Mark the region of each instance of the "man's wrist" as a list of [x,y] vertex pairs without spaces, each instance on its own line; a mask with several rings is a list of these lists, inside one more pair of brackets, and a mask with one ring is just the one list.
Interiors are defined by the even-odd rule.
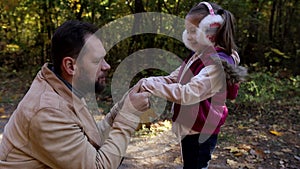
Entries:
[[135,130],[138,126],[140,122],[140,117],[135,114],[127,112],[125,112],[121,110],[117,115],[114,121],[115,122],[119,122],[125,125],[129,126]]

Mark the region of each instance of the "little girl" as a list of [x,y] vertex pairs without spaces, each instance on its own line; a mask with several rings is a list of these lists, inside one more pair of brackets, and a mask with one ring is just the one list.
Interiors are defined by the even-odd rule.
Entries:
[[150,77],[142,80],[141,91],[147,91],[158,97],[164,98],[173,103],[173,130],[181,140],[181,144],[184,169],[208,168],[208,164],[211,159],[211,154],[216,145],[218,135],[220,128],[224,123],[228,113],[228,110],[225,104],[226,99],[235,99],[237,95],[240,81],[243,81],[246,75],[246,70],[242,67],[238,66],[240,60],[237,52],[234,40],[234,17],[230,12],[213,3],[202,2],[193,7],[185,17],[185,26],[186,30],[183,33],[183,41],[187,47],[194,52],[186,58],[182,65],[168,76]]

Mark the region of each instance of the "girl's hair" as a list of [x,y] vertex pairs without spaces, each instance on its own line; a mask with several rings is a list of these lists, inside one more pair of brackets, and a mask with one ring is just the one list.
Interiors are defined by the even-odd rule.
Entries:
[[[223,24],[221,26],[216,33],[215,44],[221,47],[223,47],[228,54],[232,54],[232,50],[237,50],[237,47],[234,41],[235,31],[235,24],[234,26],[235,20],[233,15],[230,11],[222,9],[221,6],[218,5],[214,3],[210,3],[216,15],[221,15],[224,20]],[[208,15],[209,15],[209,11],[205,4],[199,4],[190,9],[187,15],[188,16],[196,15],[201,16],[198,25],[204,17]]]

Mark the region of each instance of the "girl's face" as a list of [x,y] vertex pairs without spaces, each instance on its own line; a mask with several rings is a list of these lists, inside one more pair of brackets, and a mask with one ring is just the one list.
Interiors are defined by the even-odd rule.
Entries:
[[209,44],[206,39],[205,37],[205,33],[200,30],[199,28],[199,24],[200,22],[203,18],[203,16],[199,15],[187,15],[185,19],[185,30],[183,34],[183,40],[187,48],[188,48],[196,52],[196,51],[200,51],[206,46]]
[[199,17],[195,16],[187,16],[185,20],[185,31],[183,37],[184,42],[187,47],[194,51],[197,51],[199,47],[200,47],[198,42],[197,41],[197,32],[199,21]]

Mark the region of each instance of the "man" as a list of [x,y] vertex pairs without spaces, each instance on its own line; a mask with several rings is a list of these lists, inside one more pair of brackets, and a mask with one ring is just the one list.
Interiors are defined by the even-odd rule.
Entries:
[[104,168],[106,169],[118,167],[129,143],[130,137],[138,125],[139,115],[149,107],[149,93],[138,93],[138,84],[134,87],[124,96],[120,102],[115,105],[102,121],[96,124],[85,103],[84,97],[87,93],[102,90],[105,83],[106,72],[110,69],[110,65],[105,61],[104,57],[106,53],[101,42],[94,34],[97,30],[95,26],[90,24],[78,21],[67,21],[57,29],[52,38],[52,49],[53,65],[46,63],[37,74],[30,88],[14,112],[6,126],[0,148],[0,168],[26,168],[31,169],[36,168],[89,169]]

